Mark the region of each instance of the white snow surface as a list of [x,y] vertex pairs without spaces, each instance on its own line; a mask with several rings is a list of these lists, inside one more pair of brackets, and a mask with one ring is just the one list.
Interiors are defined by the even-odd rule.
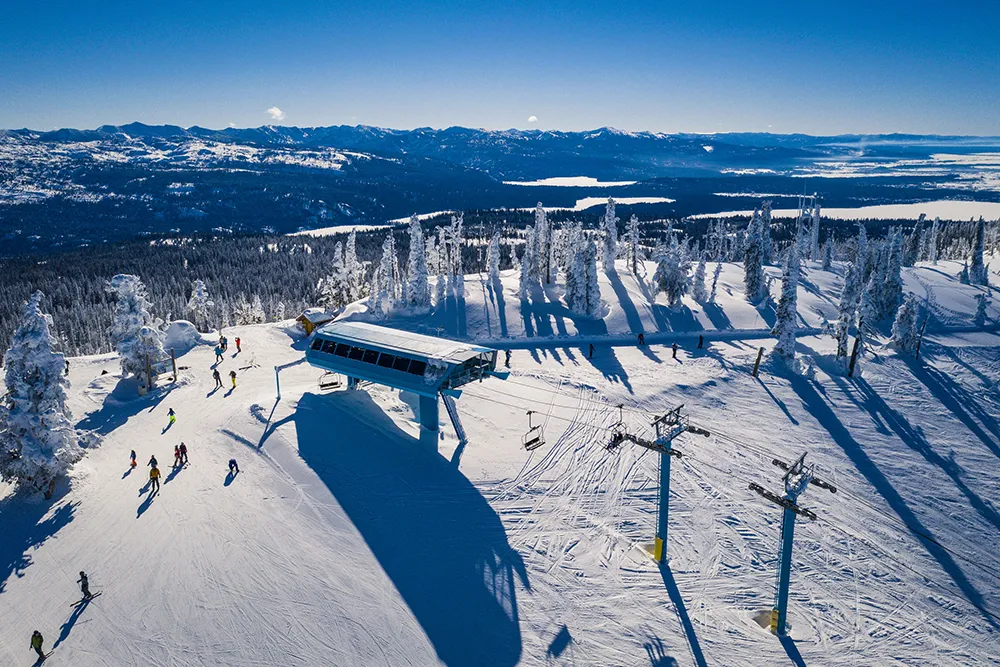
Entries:
[[601,181],[597,178],[582,176],[576,176],[574,177],[555,177],[547,178],[531,181],[504,181],[504,184],[510,185],[529,186],[564,187],[615,187],[633,185],[637,181]]
[[[1000,513],[999,335],[970,325],[978,289],[957,284],[955,262],[906,270],[906,288],[928,302],[935,316],[918,365],[880,346],[851,380],[834,368],[831,337],[800,337],[800,352],[815,358],[814,378],[793,375],[764,363],[759,379],[750,375],[759,345],[770,348],[768,316],[742,301],[740,266],[724,265],[717,307],[704,308],[687,299],[679,311],[668,311],[619,267],[619,280],[599,274],[609,316],[600,322],[576,320],[557,302],[561,287],[538,290],[536,303],[520,306],[513,277],[504,275],[502,296],[467,276],[464,298],[438,305],[430,316],[391,318],[391,325],[514,346],[511,375],[465,386],[457,403],[470,442],[460,448],[444,409],[437,452],[419,443],[414,396],[385,388],[324,392],[316,384],[322,372],[303,363],[281,369],[281,399],[275,399],[275,367],[301,360],[306,342],[274,324],[227,328],[228,339],[241,338],[242,354],[230,347],[219,372],[237,371],[238,387],[212,391],[212,349],[197,345],[178,359],[180,379],[141,398],[118,386],[118,360],[108,355],[71,359],[70,403],[81,427],[101,432],[104,444],[78,463],[53,500],[13,497],[0,486],[0,665],[29,664],[28,638],[36,628],[55,649],[45,666],[138,665],[863,665],[995,665],[1000,632]],[[837,494],[813,487],[799,500],[820,518],[797,522],[790,602],[791,641],[780,642],[753,619],[773,603],[781,509],[746,489],[751,480],[779,492],[781,473],[771,459],[792,460],[804,451]],[[637,447],[604,448],[622,403],[629,432],[650,438],[649,418],[679,404],[713,436],[681,435],[671,470],[669,567],[659,568],[645,552],[657,522],[657,455]],[[843,266],[826,273],[807,261],[798,298],[802,325],[834,319]],[[546,445],[530,453],[520,448],[528,408],[544,426]],[[151,453],[164,471],[162,491],[151,497],[144,487]],[[81,569],[101,596],[73,609]],[[171,448],[182,440],[190,447],[190,465],[172,470]],[[677,360],[667,345],[632,346],[638,330],[650,341],[681,342]],[[241,473],[227,476],[226,461],[237,458]],[[140,468],[129,471],[128,452],[135,448]],[[167,409],[177,410],[178,422],[167,429]]]
[[[928,202],[904,204],[888,204],[846,208],[822,208],[823,217],[843,219],[916,219],[924,213],[929,219],[938,217],[944,220],[967,220],[981,216],[989,220],[1000,219],[1000,203],[957,200],[940,200]],[[714,218],[753,215],[753,210],[741,210],[706,214],[700,214],[690,217],[697,218]],[[796,218],[799,213],[799,209],[773,209],[772,218]]]

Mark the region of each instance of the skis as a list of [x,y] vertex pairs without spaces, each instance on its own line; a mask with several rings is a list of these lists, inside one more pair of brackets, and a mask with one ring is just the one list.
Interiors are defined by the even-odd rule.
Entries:
[[54,652],[54,648],[40,657],[36,658],[35,662],[33,663],[33,667],[42,663]]
[[103,591],[99,591],[91,595],[71,604],[70,607],[77,607],[82,604],[88,602],[101,595]]

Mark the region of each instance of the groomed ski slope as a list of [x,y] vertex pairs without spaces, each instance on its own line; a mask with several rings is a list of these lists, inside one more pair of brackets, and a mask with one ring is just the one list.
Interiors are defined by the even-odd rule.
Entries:
[[[742,302],[740,267],[726,265],[719,291],[718,325],[693,302],[679,314],[649,304],[632,278],[620,278],[629,299],[602,282],[608,313],[603,324],[578,324],[551,301],[523,319],[513,279],[505,277],[506,342],[521,344],[529,321],[537,347],[514,350],[511,376],[468,386],[457,402],[470,442],[460,452],[444,409],[438,452],[420,447],[413,397],[379,387],[353,392],[320,392],[319,371],[301,363],[281,371],[281,400],[275,400],[274,366],[301,359],[305,343],[278,324],[227,329],[230,341],[240,335],[244,352],[229,351],[220,372],[238,371],[238,388],[213,391],[211,346],[200,345],[180,357],[180,381],[141,399],[119,382],[117,361],[107,355],[71,360],[71,405],[81,426],[102,432],[105,442],[79,463],[53,500],[0,498],[0,664],[31,665],[28,637],[37,628],[55,650],[45,665],[673,665],[990,665],[1000,651],[1000,479],[995,473],[1000,455],[1000,335],[970,331],[974,288],[957,285],[953,262],[909,271],[905,285],[928,302],[936,317],[919,366],[887,349],[862,361],[862,376],[849,381],[835,370],[830,337],[804,336],[799,350],[816,358],[815,377],[794,376],[765,364],[758,380],[749,375],[760,340],[741,341],[735,330],[765,328],[766,316]],[[804,451],[838,493],[812,488],[801,499],[820,519],[797,523],[790,607],[791,641],[780,642],[753,619],[772,604],[781,511],[746,488],[751,480],[778,492],[781,472],[770,460],[791,460]],[[650,417],[680,404],[712,437],[681,436],[671,482],[669,568],[659,569],[644,552],[655,527],[658,485],[655,456],[636,447],[603,448],[621,402],[631,431],[648,436]],[[501,338],[496,298],[470,275],[461,319],[455,300],[424,321],[402,317],[389,323],[413,328],[464,327],[466,337]],[[809,327],[835,315],[841,277],[812,265],[800,290],[800,313]],[[687,330],[677,361],[667,345],[603,345],[606,334]],[[520,447],[528,409],[541,411],[547,444],[529,454]],[[158,496],[143,493],[149,455],[156,454],[165,477]],[[73,610],[81,568],[102,596]],[[190,466],[171,471],[172,447],[183,439],[190,449]],[[597,343],[594,355],[559,338],[561,329]],[[698,328],[722,332],[707,334],[708,350],[694,349]],[[135,448],[141,466],[129,473],[128,452]],[[230,457],[239,459],[240,475],[226,475]],[[164,431],[171,406],[179,421]]]

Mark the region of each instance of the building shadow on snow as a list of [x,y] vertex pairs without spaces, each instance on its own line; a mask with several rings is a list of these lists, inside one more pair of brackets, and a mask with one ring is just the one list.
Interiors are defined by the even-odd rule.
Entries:
[[[476,488],[452,463],[402,430],[362,391],[320,396],[307,393],[300,399],[294,417],[300,456],[324,482],[354,524],[424,630],[442,662],[448,666],[509,667],[519,663],[522,649],[515,586],[517,581],[529,588],[527,573],[520,555],[509,546],[502,521]],[[335,435],[329,428],[336,423]]]

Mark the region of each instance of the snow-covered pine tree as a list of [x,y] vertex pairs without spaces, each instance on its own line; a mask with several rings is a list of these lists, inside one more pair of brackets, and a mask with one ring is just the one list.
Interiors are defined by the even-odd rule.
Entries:
[[343,268],[347,290],[346,302],[352,302],[358,300],[363,296],[364,270],[364,265],[358,260],[356,250],[356,230],[352,230],[348,236],[343,258]]
[[243,325],[254,324],[252,306],[243,293],[240,293],[233,303],[233,323],[238,326]]
[[820,259],[820,223],[821,219],[820,212],[820,205],[818,201],[814,201],[814,205],[811,216],[810,235],[810,259],[815,261]]
[[254,294],[251,304],[250,312],[251,318],[251,323],[256,324],[267,322],[266,315],[261,298],[258,294]]
[[333,311],[342,307],[352,301],[352,287],[351,283],[352,277],[348,271],[345,262],[345,257],[341,242],[337,242],[334,248],[333,257],[333,264],[331,272],[328,276],[321,278],[317,286],[317,296],[319,304],[329,311]]
[[210,298],[205,282],[200,279],[196,279],[193,283],[191,296],[187,304],[187,310],[191,315],[195,325],[205,331],[208,327],[210,309],[215,305]]
[[435,268],[436,279],[435,292],[436,303],[440,304],[445,301],[447,286],[447,277],[450,263],[447,236],[448,230],[444,225],[438,228],[437,254],[438,258],[438,264]]
[[564,300],[567,307],[570,311],[579,314],[585,314],[586,292],[586,265],[583,244],[587,241],[580,235],[574,235],[575,239],[567,245],[566,251],[569,256],[568,265],[565,271],[565,281]]
[[616,268],[614,263],[618,252],[618,239],[617,224],[619,220],[615,213],[615,202],[613,198],[609,198],[606,205],[606,209],[604,217],[602,221],[603,239],[602,254],[602,264],[604,272],[612,272]]
[[762,225],[760,213],[756,210],[748,226],[744,254],[744,266],[745,272],[744,279],[746,299],[752,303],[758,303],[763,297],[765,275],[763,269],[763,256]]
[[822,270],[829,271],[832,269],[833,255],[833,248],[834,242],[832,236],[826,240],[826,242],[823,247],[822,260]]
[[639,223],[637,216],[633,213],[628,222],[627,234],[628,242],[628,256],[627,258],[629,271],[634,275],[639,275],[638,267],[641,257]]
[[881,305],[880,319],[884,319],[894,314],[902,299],[902,266],[903,246],[902,227],[895,229],[889,245],[883,287],[883,295]]
[[71,412],[66,404],[66,390],[70,381],[64,376],[65,356],[55,350],[56,340],[52,333],[52,319],[41,310],[42,293],[36,291],[22,308],[20,324],[14,333],[4,359],[6,395],[0,405],[0,479],[44,490],[49,497],[52,482],[84,454],[79,444],[80,434],[73,428]]
[[722,269],[722,263],[717,261],[714,269],[711,290],[709,297],[709,302],[714,304],[716,299],[718,282]]
[[494,289],[500,288],[500,235],[498,231],[491,238],[487,248],[487,278],[488,284]]
[[528,300],[531,294],[533,287],[538,284],[538,277],[536,272],[537,266],[535,255],[535,234],[527,233],[525,239],[524,248],[520,263],[519,286],[519,296],[521,300]]
[[274,310],[274,319],[278,322],[286,320],[286,307],[283,301],[279,300],[275,305]]
[[582,314],[590,318],[597,318],[600,313],[600,293],[597,268],[597,248],[593,241],[588,239],[583,250],[583,258],[585,278],[584,288],[582,294]]
[[370,316],[377,320],[384,319],[387,310],[385,306],[386,294],[383,288],[381,277],[381,265],[373,271],[371,286],[368,301],[368,312]]
[[917,324],[918,314],[918,306],[912,294],[908,294],[903,300],[896,313],[892,329],[892,341],[895,348],[903,352],[914,353],[918,334]]
[[762,202],[761,209],[762,245],[762,263],[769,266],[772,262],[772,251],[771,228],[772,220],[771,201],[766,200]]
[[681,304],[681,299],[688,291],[690,280],[688,273],[689,267],[684,249],[678,242],[676,236],[671,235],[669,245],[661,244],[657,251],[656,257],[657,267],[653,280],[658,290],[665,294],[670,308],[675,309]]
[[430,307],[431,301],[423,232],[419,219],[414,213],[410,220],[410,246],[408,264],[408,304],[412,309],[425,310]]
[[850,328],[856,322],[859,301],[861,294],[861,284],[860,269],[857,264],[853,263],[847,266],[844,285],[841,292],[838,313],[838,319],[835,330],[838,343],[837,350],[837,357],[846,357],[848,353],[848,340]]
[[987,308],[989,304],[989,299],[986,293],[983,293],[976,296],[977,302],[977,308],[972,322],[977,326],[983,326],[986,324],[987,316]]
[[988,272],[984,263],[985,231],[985,222],[981,215],[978,221],[975,225],[974,238],[973,238],[971,259],[968,270],[969,280],[969,284],[976,285],[988,285]]
[[397,295],[397,269],[398,263],[393,233],[389,233],[384,240],[382,248],[382,256],[378,270],[379,275],[378,284],[381,293],[379,301],[383,314],[387,314],[395,310]]
[[147,373],[147,364],[154,363],[164,358],[162,319],[153,317],[150,311],[151,306],[145,286],[138,276],[127,274],[117,274],[106,284],[106,291],[116,294],[117,298],[112,325],[108,332],[111,345],[120,356],[123,376],[133,375],[139,378],[140,382],[148,388],[152,380]]
[[913,267],[920,258],[920,242],[924,227],[925,214],[921,213],[914,227],[906,237],[904,245],[903,254],[902,265],[908,267]]
[[776,322],[772,332],[778,339],[773,351],[777,357],[790,361],[795,359],[796,331],[798,326],[797,319],[797,291],[800,271],[798,249],[798,244],[793,242],[788,251],[782,277],[782,290],[776,313]]
[[928,259],[932,265],[936,265],[938,260],[938,250],[940,227],[940,220],[936,216],[932,224],[928,244]]
[[857,327],[862,339],[862,349],[866,349],[869,341],[877,335],[877,322],[881,319],[878,308],[878,303],[880,288],[877,276],[873,274],[869,279],[862,293],[858,310],[858,323]]
[[868,246],[866,226],[863,221],[859,221],[858,225],[857,252],[854,263],[858,267],[860,277],[863,282],[867,282],[871,272],[870,263],[870,250]]
[[706,260],[703,252],[699,259],[694,275],[692,291],[692,296],[697,302],[702,304],[706,303],[708,295],[706,288]]
[[449,234],[450,251],[449,256],[450,260],[449,287],[456,297],[464,297],[464,274],[462,253],[464,246],[464,213],[460,213],[456,216],[452,216]]
[[535,271],[541,283],[550,284],[555,278],[555,268],[552,263],[552,228],[541,202],[538,202],[535,209],[534,246],[534,260],[536,264]]
[[965,261],[959,275],[959,280],[960,284],[970,285],[970,276],[969,265],[967,261]]

